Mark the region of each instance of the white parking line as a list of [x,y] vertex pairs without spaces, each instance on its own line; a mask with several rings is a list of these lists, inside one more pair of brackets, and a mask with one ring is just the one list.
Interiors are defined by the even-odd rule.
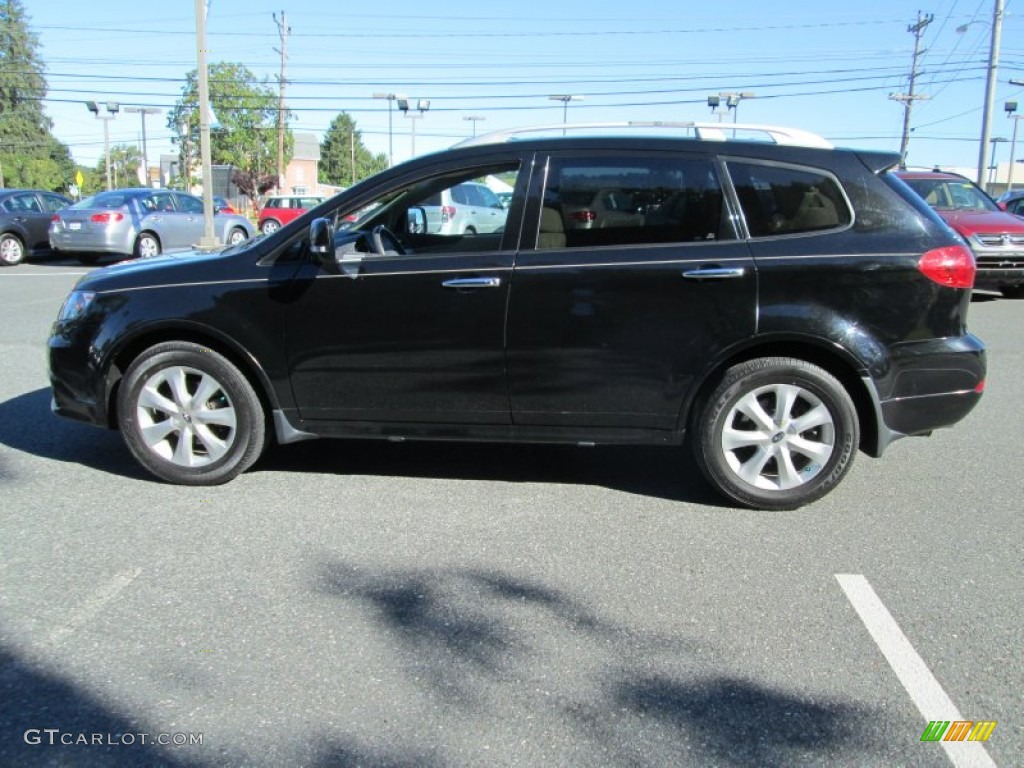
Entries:
[[142,568],[120,572],[84,600],[65,622],[52,630],[47,638],[47,645],[55,645],[68,635],[97,615],[101,609],[115,598],[136,578],[141,574]]
[[0,271],[0,277],[29,277],[62,276],[79,276],[89,274],[88,271],[54,272],[47,272],[37,273],[18,271]]
[[[855,574],[835,574],[838,582],[884,656],[926,721],[960,721],[964,718],[921,658],[864,576]],[[995,764],[980,742],[939,741],[940,745],[955,768],[995,768]],[[931,748],[933,744],[923,743],[921,749]]]

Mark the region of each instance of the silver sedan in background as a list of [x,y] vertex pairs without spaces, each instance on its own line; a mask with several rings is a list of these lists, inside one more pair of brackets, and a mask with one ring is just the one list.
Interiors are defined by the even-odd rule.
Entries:
[[[137,258],[154,256],[166,251],[186,249],[197,245],[204,233],[203,203],[200,198],[186,193],[163,189],[138,188],[106,191],[82,200],[54,215],[49,230],[49,244],[56,251],[74,254],[84,264],[94,263],[105,253],[128,255]],[[252,237],[256,231],[245,216],[216,212],[214,218],[214,235],[221,244],[232,245]]]

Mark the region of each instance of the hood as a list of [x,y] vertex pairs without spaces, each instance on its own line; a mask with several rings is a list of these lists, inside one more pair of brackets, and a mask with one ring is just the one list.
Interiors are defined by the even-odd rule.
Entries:
[[1015,233],[1024,234],[1024,218],[1000,211],[952,211],[938,210],[939,215],[951,226],[959,232],[966,235],[993,233]]
[[225,247],[221,246],[214,250],[190,250],[168,253],[153,257],[123,261],[94,270],[80,280],[78,285],[81,289],[100,291],[160,283],[185,282],[189,273],[204,271],[205,266],[225,260]]

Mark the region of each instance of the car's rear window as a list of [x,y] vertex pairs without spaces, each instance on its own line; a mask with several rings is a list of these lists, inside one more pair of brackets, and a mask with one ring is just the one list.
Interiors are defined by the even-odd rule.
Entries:
[[114,209],[122,208],[126,206],[131,198],[124,192],[110,191],[105,192],[86,198],[69,207],[79,209],[99,208]]

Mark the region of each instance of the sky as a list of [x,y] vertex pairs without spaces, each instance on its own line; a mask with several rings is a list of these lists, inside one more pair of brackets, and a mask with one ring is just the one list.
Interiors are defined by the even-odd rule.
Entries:
[[[913,101],[908,165],[977,168],[995,0],[898,0],[855,2],[732,0],[719,6],[707,2],[537,0],[352,3],[335,0],[211,0],[207,20],[208,61],[241,62],[276,90],[282,43],[276,18],[287,22],[286,98],[292,131],[322,135],[341,110],[352,116],[366,146],[399,162],[417,154],[444,149],[474,134],[527,125],[568,122],[730,120],[797,127],[817,133],[839,146],[899,151],[905,108],[889,94],[907,93],[919,10],[933,20],[923,29],[915,93],[928,98]],[[76,161],[93,166],[103,157],[103,125],[83,106],[86,100],[159,108],[165,113],[146,117],[147,152],[151,165],[161,153],[173,153],[166,114],[179,98],[186,73],[196,67],[195,0],[139,4],[108,0],[23,0],[33,29],[38,36],[50,91],[44,104],[58,138],[70,146]],[[1024,0],[1006,0],[991,136],[1011,139],[1014,124],[1003,108],[1007,100],[1019,100],[1024,115],[1024,89],[1008,82],[1024,76]],[[141,144],[141,115],[121,113],[110,124],[110,143]],[[393,93],[431,102],[418,119],[410,119],[374,93]],[[734,112],[714,115],[708,107],[709,94],[747,93]],[[1009,143],[993,145],[997,160],[1009,160]],[[566,104],[548,98],[554,94],[583,97]]]

